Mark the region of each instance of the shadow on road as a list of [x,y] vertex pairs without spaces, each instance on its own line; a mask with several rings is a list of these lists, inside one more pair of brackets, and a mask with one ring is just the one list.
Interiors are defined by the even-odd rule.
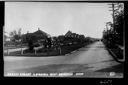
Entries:
[[112,71],[119,73],[123,73],[124,69],[124,65],[122,64],[121,64],[107,68],[96,71],[97,72],[114,72]]

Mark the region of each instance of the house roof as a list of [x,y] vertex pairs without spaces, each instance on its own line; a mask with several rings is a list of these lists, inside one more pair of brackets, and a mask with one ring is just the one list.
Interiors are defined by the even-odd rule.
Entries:
[[72,33],[70,30],[64,35],[66,36],[70,36]]
[[[32,33],[26,33],[29,35],[36,35],[45,36],[49,36],[51,35],[39,29],[38,30]],[[25,33],[25,35],[26,35],[26,34]]]

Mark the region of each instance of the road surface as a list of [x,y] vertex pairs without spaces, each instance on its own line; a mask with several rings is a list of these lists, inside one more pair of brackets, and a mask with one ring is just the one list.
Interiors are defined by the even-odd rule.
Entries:
[[[4,71],[5,73],[12,72],[34,72],[38,73],[43,72],[93,72],[104,69],[108,68],[112,68],[112,66],[116,66],[120,65],[119,63],[115,61],[111,55],[109,54],[104,45],[101,41],[99,41],[85,47],[78,49],[80,50],[75,51],[70,54],[64,56],[60,56],[42,57],[25,57],[7,56],[4,57]],[[116,71],[114,68],[112,71]]]

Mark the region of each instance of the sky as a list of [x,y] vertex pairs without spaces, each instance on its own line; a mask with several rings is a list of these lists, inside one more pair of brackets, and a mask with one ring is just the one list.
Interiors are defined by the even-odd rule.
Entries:
[[21,28],[22,33],[27,33],[28,30],[30,32],[28,33],[34,32],[38,30],[38,28],[43,31],[53,36],[63,35],[69,30],[75,33],[85,35],[85,37],[101,38],[102,37],[102,33],[105,27],[105,23],[113,20],[112,19],[111,13],[112,13],[108,7],[111,7],[106,3],[91,3],[83,2],[85,3],[73,2],[75,3],[71,2],[5,2],[5,31],[9,33],[14,30],[19,30],[17,29]]

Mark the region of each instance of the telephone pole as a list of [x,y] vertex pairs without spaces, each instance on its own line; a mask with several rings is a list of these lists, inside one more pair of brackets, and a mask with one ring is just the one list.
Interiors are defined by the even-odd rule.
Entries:
[[[108,7],[112,9],[108,11],[112,11],[113,24],[113,29],[115,33],[115,11],[119,10],[117,9],[120,7],[116,6],[117,5],[119,4],[117,3],[113,3],[111,4],[107,4],[111,6],[112,7]],[[123,62],[125,61],[125,56],[123,56],[123,59],[118,61]],[[117,8],[115,7],[119,7]],[[124,55],[124,53],[122,54]],[[125,43],[125,42],[124,41],[124,43]]]
[[111,6],[108,8],[110,8],[112,9],[108,11],[112,11],[113,24],[113,28],[115,32],[115,11],[118,9],[114,8],[118,6],[114,6],[117,4],[115,3],[111,3],[113,4],[107,4]]
[[107,4],[111,6],[112,7],[108,7],[112,9],[108,11],[112,11],[113,24],[113,30],[115,27],[115,18],[114,14],[115,12],[115,8],[114,10],[115,4],[113,3],[111,4]]

